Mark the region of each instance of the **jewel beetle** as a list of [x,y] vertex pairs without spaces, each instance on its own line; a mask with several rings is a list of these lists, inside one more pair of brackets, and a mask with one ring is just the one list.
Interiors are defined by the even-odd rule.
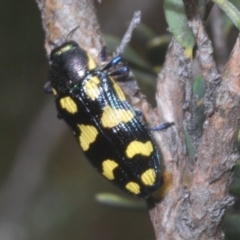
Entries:
[[[90,54],[84,50],[74,41],[67,41],[53,49],[50,55],[50,66],[48,80],[48,86],[54,95],[59,118],[64,119],[66,123],[70,126],[79,145],[92,165],[101,175],[121,189],[130,194],[142,198],[147,198],[160,187],[161,181],[161,157],[148,128],[142,121],[139,116],[139,112],[135,111],[126,99],[125,95],[113,77],[115,76],[127,74],[128,70],[126,66],[119,64],[122,60],[121,56],[115,57],[103,67],[98,67]],[[163,128],[169,127],[167,123]]]

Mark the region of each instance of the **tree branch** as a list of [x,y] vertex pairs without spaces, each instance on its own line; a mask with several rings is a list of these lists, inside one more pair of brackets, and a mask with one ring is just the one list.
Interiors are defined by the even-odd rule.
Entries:
[[158,108],[162,115],[169,121],[173,121],[176,125],[176,130],[173,126],[169,131],[169,135],[164,134],[164,138],[157,138],[164,143],[162,149],[166,169],[173,174],[173,185],[168,195],[149,212],[153,223],[157,239],[223,239],[224,235],[222,230],[221,223],[227,207],[233,204],[233,197],[229,196],[228,191],[229,184],[230,184],[234,166],[239,155],[234,145],[237,137],[240,115],[239,103],[240,97],[239,79],[240,71],[239,63],[240,61],[240,36],[238,38],[229,60],[221,77],[218,73],[212,56],[213,50],[209,39],[206,33],[198,11],[193,7],[197,7],[195,1],[189,1],[191,4],[191,12],[194,13],[192,17],[189,21],[196,39],[198,50],[197,55],[201,64],[203,74],[206,84],[206,97],[205,101],[208,117],[204,124],[204,131],[196,150],[196,161],[193,165],[190,160],[186,150],[184,131],[184,115],[183,111],[184,101],[184,85],[188,83],[188,78],[191,77],[191,69],[188,60],[184,59],[183,52],[178,44],[173,41],[169,48],[163,70],[159,76],[157,94]]
[[69,1],[61,0],[54,1],[42,0],[36,0],[41,13],[43,26],[46,36],[45,42],[45,46],[48,56],[53,47],[49,44],[49,40],[56,43],[60,40],[65,39],[71,31],[78,26],[79,26],[78,30],[73,34],[72,39],[79,43],[85,50],[89,52],[97,59],[104,45],[104,41],[100,31],[100,29],[96,15],[93,0],[67,0]]
[[168,121],[174,122],[176,124],[164,133],[155,133],[157,142],[160,143],[165,165],[166,171],[171,172],[173,176],[173,185],[170,191],[159,204],[150,210],[150,215],[154,228],[157,239],[178,239],[178,235],[176,233],[175,225],[179,219],[175,216],[180,214],[179,210],[183,211],[181,204],[182,200],[185,195],[185,188],[191,177],[191,162],[188,155],[184,132],[184,115],[183,108],[185,101],[185,84],[191,76],[191,63],[190,59],[184,56],[184,49],[174,40],[170,43],[163,69],[159,75],[157,81],[157,93],[156,97],[158,106],[158,112]]

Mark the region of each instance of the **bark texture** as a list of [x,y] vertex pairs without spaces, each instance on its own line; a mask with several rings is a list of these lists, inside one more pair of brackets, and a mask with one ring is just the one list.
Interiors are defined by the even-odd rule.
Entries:
[[92,0],[53,0],[55,1],[47,0],[36,0],[41,14],[43,25],[44,30],[46,34],[45,42],[45,46],[48,56],[53,47],[50,42],[56,43],[60,40],[66,39],[71,31],[78,26],[78,30],[74,32],[71,38],[72,40],[76,40],[83,48],[91,53],[96,59],[101,51],[103,46],[103,40]]
[[168,142],[162,150],[164,157],[164,163],[168,171],[172,172],[173,176],[173,185],[168,195],[149,212],[153,223],[157,239],[224,239],[224,235],[221,223],[223,219],[226,209],[233,204],[234,200],[228,193],[228,188],[231,181],[234,166],[239,155],[235,146],[239,124],[240,111],[239,106],[239,85],[240,83],[239,78],[240,70],[239,65],[240,37],[238,37],[235,46],[222,74],[219,74],[212,56],[213,52],[212,45],[206,33],[202,22],[200,18],[193,18],[190,22],[197,44],[197,56],[200,63],[206,86],[205,105],[207,118],[204,123],[204,127],[202,135],[197,134],[199,131],[192,132],[191,137],[195,147],[195,157],[194,162],[190,160],[186,150],[184,131],[188,125],[189,115],[194,116],[194,105],[192,108],[184,107],[184,89],[183,85],[185,85],[186,93],[190,93],[191,103],[189,106],[194,103],[194,96],[191,96],[192,91],[188,89],[188,85],[191,69],[189,62],[184,59],[182,49],[175,41],[170,46],[167,55],[165,65],[158,78],[157,99],[159,112],[164,116],[169,116],[168,121],[175,122],[176,125],[170,129],[171,133],[163,137],[167,138],[159,140]]

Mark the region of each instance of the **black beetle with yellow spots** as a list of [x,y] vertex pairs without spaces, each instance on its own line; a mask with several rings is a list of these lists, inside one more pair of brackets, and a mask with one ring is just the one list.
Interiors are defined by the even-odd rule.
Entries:
[[126,192],[141,198],[147,198],[160,187],[161,180],[160,165],[161,158],[148,129],[139,118],[138,114],[130,105],[126,100],[125,95],[112,76],[127,72],[127,68],[122,67],[111,72],[112,67],[117,67],[118,63],[121,62],[121,57],[116,57],[102,68],[97,67],[92,57],[85,51],[74,41],[67,41],[52,51],[50,56],[49,85],[54,95],[58,112],[60,118],[64,119],[71,128],[81,148],[94,168],[107,179]]

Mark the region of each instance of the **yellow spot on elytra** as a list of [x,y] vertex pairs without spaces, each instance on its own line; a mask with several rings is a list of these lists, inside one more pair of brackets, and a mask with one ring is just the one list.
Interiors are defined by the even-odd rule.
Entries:
[[72,114],[76,113],[78,110],[77,111],[77,106],[76,104],[71,97],[67,96],[68,97],[62,97],[64,98],[60,99],[60,103],[61,107],[67,111]]
[[121,101],[125,101],[126,99],[124,94],[122,90],[116,82],[111,78],[110,78],[113,84],[113,87],[118,97]]
[[126,184],[125,188],[131,192],[135,194],[139,194],[140,192],[140,187],[137,183],[133,182],[130,182]]
[[94,60],[90,54],[87,54],[88,60],[88,70],[91,70],[96,68],[96,64]]
[[100,92],[99,87],[100,81],[98,77],[97,76],[93,76],[95,77],[90,78],[86,83],[84,87],[85,89],[85,91],[87,95],[90,99],[94,100],[99,96]]
[[52,88],[52,92],[55,97],[57,94],[57,92],[55,88]]
[[133,112],[131,110],[119,109],[114,109],[109,106],[108,106],[103,109],[103,113],[101,118],[101,122],[104,128],[112,128],[117,126],[122,122],[126,123],[132,120],[134,116]]
[[151,186],[153,185],[156,179],[156,173],[153,168],[151,168],[147,170],[141,175],[141,181],[142,181],[144,185]]
[[126,150],[126,153],[127,157],[132,158],[136,155],[139,154],[146,156],[150,156],[150,155],[153,151],[153,146],[151,142],[149,141],[148,141],[145,143],[139,141],[133,140],[128,146]]
[[117,163],[113,160],[108,159],[106,160],[102,163],[103,172],[101,173],[107,178],[110,180],[113,180],[114,178],[113,170],[118,166],[118,163]]
[[82,125],[78,125],[78,126],[80,130],[79,142],[83,150],[86,151],[89,149],[90,144],[94,142],[96,140],[98,133],[97,129],[93,126],[89,125],[85,125],[81,124]]

